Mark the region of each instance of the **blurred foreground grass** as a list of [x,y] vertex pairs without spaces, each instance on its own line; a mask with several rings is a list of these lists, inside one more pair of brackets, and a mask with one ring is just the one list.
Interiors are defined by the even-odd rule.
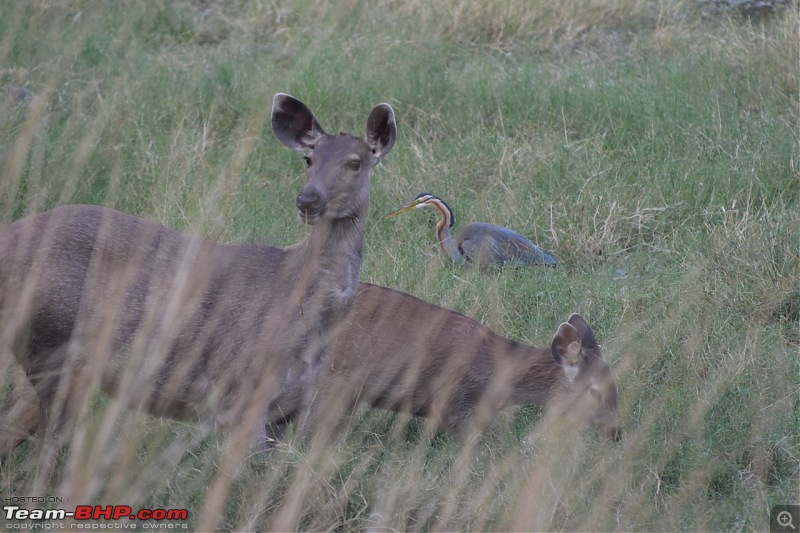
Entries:
[[[285,91],[307,102],[326,129],[360,132],[371,105],[388,100],[398,114],[399,138],[395,150],[375,173],[362,279],[395,288],[468,314],[511,338],[544,345],[567,315],[577,310],[591,322],[618,379],[626,438],[612,446],[587,429],[566,442],[554,442],[537,430],[540,409],[510,411],[473,449],[461,450],[453,438],[427,432],[423,422],[372,410],[355,417],[349,436],[332,452],[337,468],[308,463],[300,447],[287,443],[264,469],[249,463],[226,472],[224,434],[201,435],[194,426],[129,413],[116,422],[121,434],[107,448],[91,451],[91,438],[66,449],[58,485],[36,491],[67,496],[73,502],[190,509],[191,527],[212,524],[227,530],[302,529],[765,530],[771,505],[800,501],[800,205],[797,8],[792,5],[762,20],[703,10],[703,2],[623,0],[564,3],[448,0],[436,3],[377,0],[266,2],[19,2],[1,0],[0,19],[0,218],[5,222],[58,205],[79,202],[103,204],[217,240],[291,245],[307,231],[295,220],[294,197],[304,181],[303,161],[273,139],[268,123],[272,94]],[[514,228],[561,258],[558,269],[508,270],[485,276],[446,263],[435,245],[432,215],[425,210],[386,221],[385,215],[426,190],[450,202],[458,222],[487,221]],[[36,472],[35,455],[27,444],[0,468],[0,494],[27,495]],[[86,420],[86,435],[108,415],[103,398]],[[299,504],[300,523],[280,522],[287,504]],[[8,392],[16,363],[1,354]],[[222,495],[208,489],[226,475],[234,482]],[[222,516],[206,513],[219,504]]]

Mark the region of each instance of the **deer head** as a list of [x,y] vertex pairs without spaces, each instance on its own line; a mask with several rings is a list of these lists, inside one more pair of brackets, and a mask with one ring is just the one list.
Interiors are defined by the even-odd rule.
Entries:
[[601,349],[596,340],[590,327],[580,315],[572,314],[567,322],[561,324],[551,344],[552,356],[562,369],[567,385],[565,394],[561,399],[567,415],[596,424],[604,428],[608,437],[614,440],[621,439],[621,427],[617,411],[617,389],[610,369],[603,358]]
[[308,171],[308,180],[302,192],[297,196],[296,203],[301,218],[311,226],[322,220],[357,219],[365,216],[369,199],[369,177],[371,169],[380,162],[393,146],[396,138],[396,126],[394,113],[390,105],[385,103],[379,104],[373,108],[367,120],[365,138],[360,138],[347,134],[332,135],[325,132],[307,106],[300,101],[284,93],[277,93],[273,99],[272,127],[277,138],[288,147],[304,153]]

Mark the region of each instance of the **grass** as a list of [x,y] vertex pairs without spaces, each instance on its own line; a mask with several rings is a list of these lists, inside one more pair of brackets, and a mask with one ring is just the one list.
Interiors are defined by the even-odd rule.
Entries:
[[[1,1],[0,14],[0,218],[5,222],[67,202],[103,204],[217,240],[289,245],[305,235],[292,206],[303,181],[303,161],[274,140],[267,124],[272,95],[283,90],[306,101],[326,128],[361,132],[370,106],[387,100],[398,114],[397,148],[375,173],[362,279],[405,291],[472,316],[508,337],[544,345],[571,311],[580,311],[594,327],[617,378],[626,436],[621,445],[609,445],[588,429],[559,442],[540,431],[540,408],[511,410],[470,449],[404,416],[365,410],[354,421],[346,439],[332,451],[337,468],[309,462],[297,441],[284,446],[267,466],[229,463],[225,436],[181,423],[116,411],[102,396],[87,417],[83,436],[63,453],[61,478],[43,491],[78,502],[189,509],[191,528],[245,529],[672,530],[766,530],[771,505],[800,502],[800,375],[798,293],[800,289],[800,185],[796,6],[759,21],[720,12],[708,17],[696,2],[605,1],[572,3],[450,0],[435,3],[350,0],[342,2],[137,2],[93,4],[72,0],[36,3]],[[449,201],[459,222],[488,221],[513,228],[556,254],[562,263],[554,270],[501,271],[487,277],[446,263],[434,244],[432,215],[420,211],[393,220],[382,217],[427,190]],[[28,495],[36,475],[35,455],[27,443],[0,467],[0,494]],[[111,420],[120,434],[93,450],[92,435]],[[0,359],[10,391],[16,364],[4,353]],[[299,522],[282,522],[288,504],[297,504]]]

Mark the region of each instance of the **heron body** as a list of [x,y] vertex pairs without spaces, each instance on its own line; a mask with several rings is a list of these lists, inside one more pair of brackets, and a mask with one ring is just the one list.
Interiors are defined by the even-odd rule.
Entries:
[[446,255],[454,262],[466,261],[471,264],[476,264],[483,272],[494,266],[510,265],[517,266],[542,265],[554,266],[558,263],[555,256],[539,247],[525,237],[507,228],[488,223],[470,223],[460,230],[457,237],[452,236],[451,229],[455,223],[455,218],[449,206],[437,196],[429,193],[421,193],[411,203],[387,216],[391,217],[415,208],[434,207],[441,216],[436,228],[440,246]]

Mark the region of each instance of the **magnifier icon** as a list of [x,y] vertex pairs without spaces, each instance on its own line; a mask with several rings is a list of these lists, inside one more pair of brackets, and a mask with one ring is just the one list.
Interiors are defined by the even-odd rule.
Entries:
[[788,511],[782,511],[777,515],[776,519],[779,526],[784,528],[788,527],[794,530],[796,529],[793,523],[793,519],[792,514]]

